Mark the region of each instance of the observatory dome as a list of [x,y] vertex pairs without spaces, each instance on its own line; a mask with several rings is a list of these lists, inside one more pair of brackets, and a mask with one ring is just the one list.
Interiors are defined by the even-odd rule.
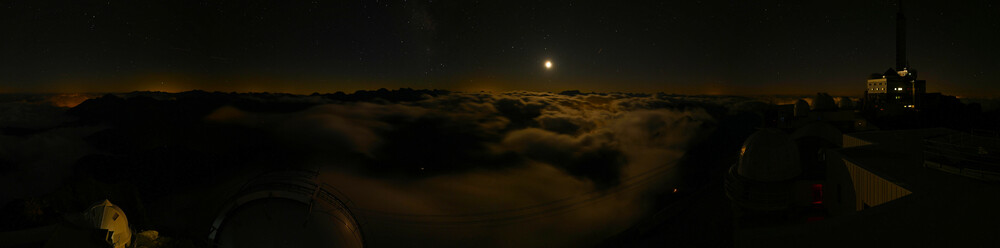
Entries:
[[362,247],[362,241],[356,236],[355,229],[358,228],[346,213],[317,210],[314,205],[312,209],[309,204],[286,198],[263,198],[246,203],[233,210],[227,217],[227,221],[220,230],[216,242],[227,247],[276,247],[280,246],[295,247]]
[[809,116],[808,115],[810,108],[809,104],[804,100],[800,99],[795,103],[794,108],[794,116],[799,117]]
[[120,248],[129,247],[132,239],[132,233],[124,212],[117,206],[111,203],[106,198],[105,200],[92,206],[84,214],[86,219],[91,222],[92,226],[97,229],[108,231],[106,239],[114,248]]
[[817,95],[813,101],[813,110],[822,111],[832,110],[836,110],[837,108],[836,102],[834,101],[833,97],[826,93],[817,93]]
[[745,142],[742,147],[738,164],[737,173],[741,176],[754,181],[765,182],[774,182],[788,180],[798,176],[801,172],[798,149],[795,143],[782,131],[775,129],[763,129],[751,135]]
[[358,222],[337,190],[325,184],[315,181],[316,173],[301,171],[286,171],[266,174],[248,183],[218,216],[213,226],[216,231],[210,234],[210,238],[220,247],[364,247],[364,242]]
[[839,97],[837,103],[839,108],[842,109],[853,109],[855,104],[854,105],[854,101],[847,97]]

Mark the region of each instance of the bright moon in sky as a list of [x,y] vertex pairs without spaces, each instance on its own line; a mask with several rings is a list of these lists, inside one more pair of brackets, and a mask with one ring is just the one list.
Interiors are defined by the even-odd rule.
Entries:
[[544,65],[546,69],[551,69],[552,67],[552,62],[550,61],[546,61]]

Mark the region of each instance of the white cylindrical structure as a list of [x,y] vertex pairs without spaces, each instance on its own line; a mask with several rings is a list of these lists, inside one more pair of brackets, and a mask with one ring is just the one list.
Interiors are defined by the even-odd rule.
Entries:
[[123,210],[106,199],[105,200],[92,206],[84,214],[85,218],[91,222],[93,227],[100,230],[107,230],[107,234],[106,241],[116,248],[124,248],[130,246],[132,239],[132,232],[129,226],[127,218]]
[[364,240],[358,222],[350,211],[344,197],[331,187],[314,181],[316,173],[301,171],[287,171],[264,175],[247,184],[219,214],[213,226],[213,230],[209,237],[219,247],[233,248],[254,247],[364,247]]

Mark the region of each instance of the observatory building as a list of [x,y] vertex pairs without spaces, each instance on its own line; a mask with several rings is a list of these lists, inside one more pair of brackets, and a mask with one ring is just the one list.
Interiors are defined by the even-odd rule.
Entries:
[[823,167],[817,161],[815,150],[835,146],[824,138],[825,134],[832,132],[834,137],[839,137],[840,131],[826,123],[818,122],[802,128],[791,136],[778,129],[763,129],[751,135],[742,146],[738,162],[730,168],[725,181],[725,188],[728,198],[732,201],[738,226],[769,226],[795,223],[825,218],[826,214],[823,208]]
[[129,226],[127,218],[121,208],[111,203],[108,199],[105,200],[92,206],[89,210],[84,213],[86,219],[90,221],[93,227],[100,231],[105,240],[115,248],[122,248],[130,246],[132,238],[132,232]]
[[209,238],[218,247],[234,248],[249,247],[340,247],[345,248],[364,247],[364,241],[359,224],[348,208],[349,202],[332,187],[315,181],[316,172],[300,171],[286,171],[262,175],[250,182],[232,198],[220,212],[214,223]]
[[106,199],[95,204],[82,213],[75,213],[65,214],[60,222],[52,225],[0,233],[0,247],[45,247],[49,248],[64,247],[84,248],[91,247],[101,247],[126,248],[134,246],[133,232],[130,228],[128,220],[121,208]]
[[909,63],[906,57],[906,22],[901,1],[900,1],[896,18],[896,64],[895,68],[889,68],[883,73],[874,73],[867,81],[864,100],[866,109],[876,111],[899,111],[908,109],[913,110],[920,108],[922,98],[926,93],[926,81],[917,79],[917,71],[910,67]]
[[732,166],[726,178],[726,192],[733,205],[735,221],[734,241],[737,247],[833,247],[856,246],[928,246],[977,247],[994,245],[1000,241],[995,223],[1000,222],[1000,213],[994,209],[1000,196],[1000,133],[988,131],[961,132],[944,128],[857,132],[842,134],[833,126],[820,121],[797,129],[790,136],[777,129],[762,129],[748,138],[741,151],[739,162]]

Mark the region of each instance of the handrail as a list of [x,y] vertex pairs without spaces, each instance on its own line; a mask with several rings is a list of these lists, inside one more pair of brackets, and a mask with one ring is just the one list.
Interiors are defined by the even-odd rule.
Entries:
[[[295,199],[299,201],[306,200],[312,209],[313,202],[323,202],[322,206],[328,207],[335,211],[341,210],[349,220],[341,220],[352,222],[355,227],[352,231],[361,241],[363,247],[365,242],[361,223],[355,214],[350,210],[353,204],[343,193],[331,185],[324,183],[316,182],[315,179],[318,173],[311,171],[280,171],[276,172],[265,173],[258,176],[245,183],[238,192],[223,209],[210,229],[209,238],[213,239],[230,211],[241,205],[256,199],[274,197]],[[267,196],[259,196],[263,192],[268,192]],[[284,191],[288,194],[276,194]],[[248,200],[247,196],[253,198]]]

